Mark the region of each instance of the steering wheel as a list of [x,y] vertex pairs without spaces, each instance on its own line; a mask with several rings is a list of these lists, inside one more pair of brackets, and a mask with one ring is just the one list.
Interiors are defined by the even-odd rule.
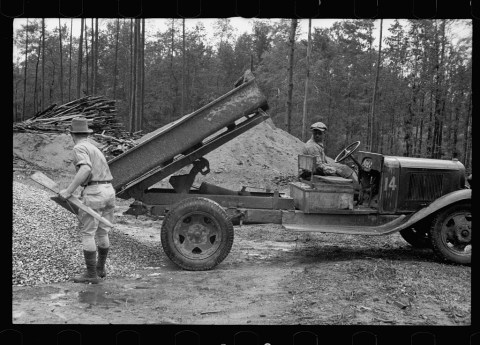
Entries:
[[345,148],[336,156],[335,161],[337,163],[341,162],[352,155],[358,148],[360,145],[360,141],[357,141],[349,145]]

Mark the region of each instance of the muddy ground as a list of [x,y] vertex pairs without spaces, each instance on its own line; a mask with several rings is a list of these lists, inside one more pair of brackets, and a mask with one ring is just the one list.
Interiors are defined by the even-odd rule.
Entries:
[[175,324],[232,325],[471,325],[471,267],[444,264],[437,261],[430,250],[413,249],[398,234],[382,237],[375,237],[329,234],[301,234],[288,232],[280,225],[273,224],[236,226],[233,248],[226,260],[211,271],[193,272],[181,270],[170,261],[161,250],[160,237],[161,220],[122,215],[129,203],[124,201],[118,206],[116,230],[129,235],[138,248],[156,246],[161,264],[155,267],[142,267],[125,277],[109,278],[97,285],[76,284],[71,282],[48,284],[31,287],[12,286],[12,323],[17,324]]

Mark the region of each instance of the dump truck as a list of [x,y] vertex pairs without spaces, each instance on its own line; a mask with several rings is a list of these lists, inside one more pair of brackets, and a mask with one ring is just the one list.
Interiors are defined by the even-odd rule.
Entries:
[[[465,167],[456,159],[448,160],[400,157],[359,150],[360,142],[350,144],[337,155],[335,162],[350,162],[358,177],[358,185],[350,179],[331,176],[319,176],[315,174],[316,157],[299,154],[298,167],[302,175],[289,185],[289,195],[275,191],[235,191],[204,182],[197,188],[191,188],[197,174],[208,175],[210,167],[205,155],[269,118],[267,99],[259,88],[252,73],[248,70],[235,84],[232,90],[196,111],[181,118],[142,137],[137,145],[108,162],[113,178],[113,185],[119,198],[134,199],[126,213],[133,215],[149,215],[163,219],[160,231],[161,245],[169,259],[185,270],[212,270],[228,256],[234,240],[234,224],[269,223],[281,224],[287,231],[379,236],[398,232],[411,246],[431,249],[441,261],[459,264],[471,264],[471,189],[465,181]],[[158,188],[154,185],[169,177],[170,188]],[[180,169],[192,165],[188,174],[175,175]]]

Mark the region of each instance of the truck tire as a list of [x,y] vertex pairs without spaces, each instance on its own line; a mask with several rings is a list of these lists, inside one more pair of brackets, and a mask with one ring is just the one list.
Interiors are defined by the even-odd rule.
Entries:
[[230,252],[233,243],[234,235],[234,231],[232,223],[224,210],[219,204],[209,199],[200,197],[191,197],[183,200],[179,202],[168,212],[163,221],[161,232],[161,243],[164,251],[168,258],[183,269],[195,271],[212,269],[224,260]]
[[423,219],[415,224],[411,227],[401,230],[400,233],[401,237],[412,246],[416,248],[432,248],[432,245],[430,235],[431,219]]
[[432,224],[431,231],[431,235],[432,247],[436,255],[443,261],[466,265],[471,264],[471,204],[468,202],[453,205],[445,209],[437,215]]

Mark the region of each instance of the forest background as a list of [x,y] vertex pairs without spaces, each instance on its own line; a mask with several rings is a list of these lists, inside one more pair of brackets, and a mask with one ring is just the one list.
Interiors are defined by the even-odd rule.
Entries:
[[[326,149],[328,155],[335,156],[343,147],[358,139],[365,145],[361,148],[389,155],[449,159],[458,158],[471,173],[472,149],[472,46],[471,21],[446,19],[430,20],[389,20],[386,26],[382,20],[337,20],[327,27],[312,27],[293,19],[254,19],[248,21],[248,31],[237,30],[231,19],[216,19],[207,26],[198,20],[169,19],[161,26],[156,24],[154,19],[100,19],[96,18],[62,19],[23,18],[15,20],[13,68],[13,122],[23,121],[54,104],[62,104],[89,95],[101,95],[115,100],[118,114],[128,131],[147,133],[198,109],[232,89],[234,83],[247,69],[251,69],[270,106],[269,112],[276,126],[305,141],[309,138],[308,125],[320,120],[327,124]],[[55,19],[57,26],[50,25]]]

